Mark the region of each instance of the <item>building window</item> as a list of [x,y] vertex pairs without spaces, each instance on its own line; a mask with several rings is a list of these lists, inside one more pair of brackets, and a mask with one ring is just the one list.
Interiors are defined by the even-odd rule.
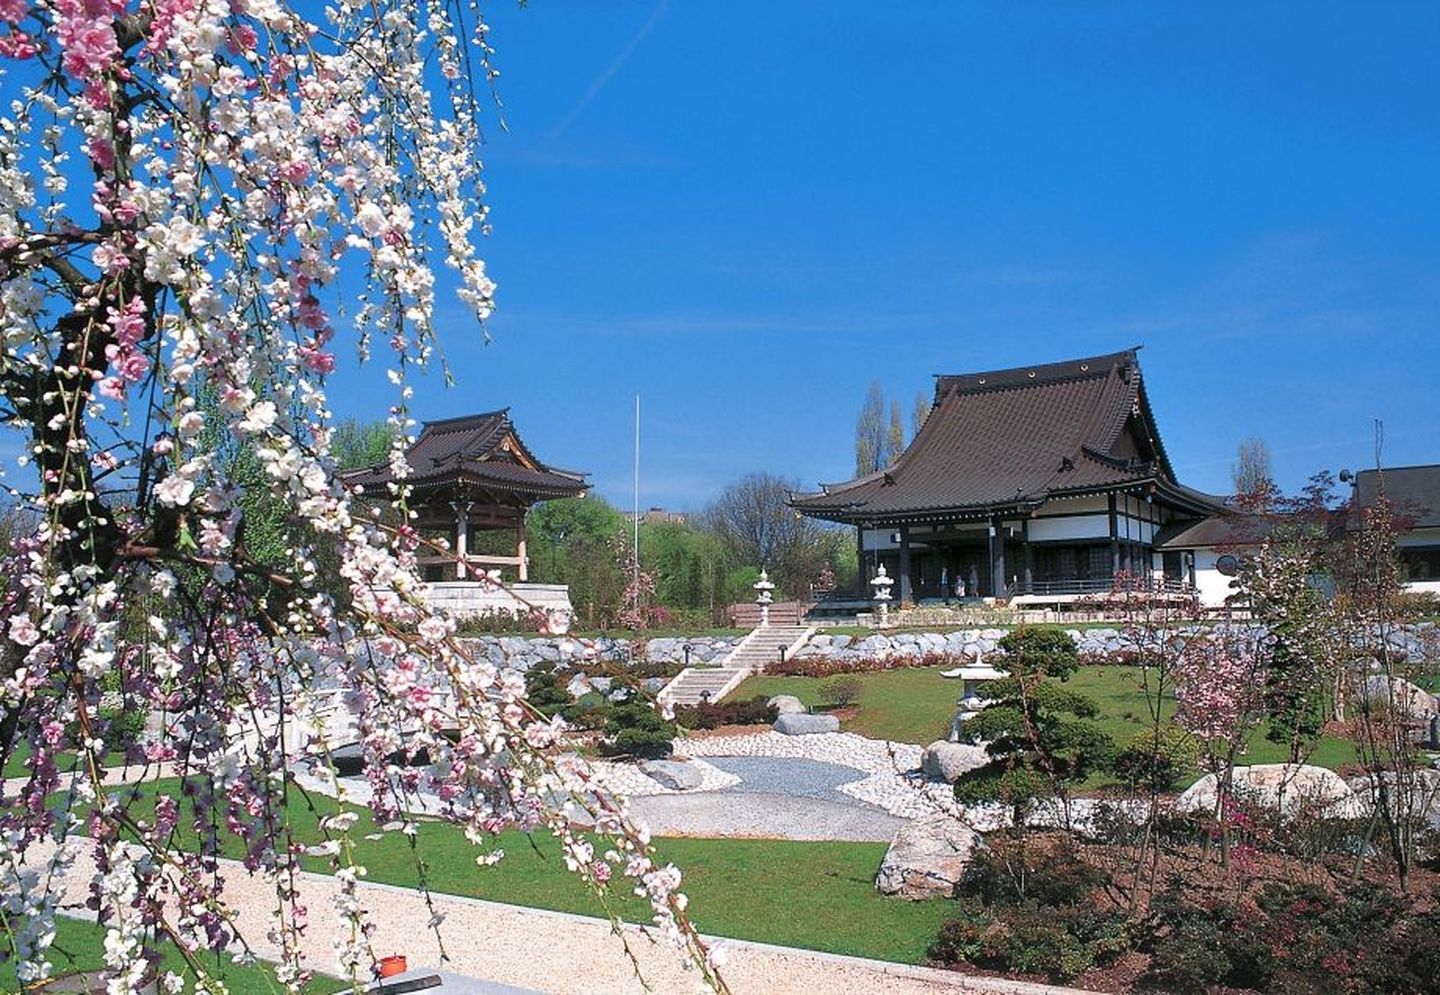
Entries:
[[1440,580],[1440,545],[1431,547],[1402,547],[1399,552],[1406,580],[1412,582],[1423,582]]

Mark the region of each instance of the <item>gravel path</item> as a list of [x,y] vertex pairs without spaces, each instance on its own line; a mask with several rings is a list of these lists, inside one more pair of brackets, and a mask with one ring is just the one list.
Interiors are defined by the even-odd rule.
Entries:
[[738,778],[732,789],[736,792],[753,792],[770,793],[856,805],[856,799],[839,790],[840,786],[857,780],[855,768],[832,763],[798,758],[710,757],[710,765]]
[[[442,933],[450,959],[446,967],[460,974],[557,995],[636,995],[647,990],[638,980],[622,945],[605,921],[450,896],[435,895],[435,911],[444,914]],[[975,995],[1006,991],[1020,995],[1062,994],[1071,990],[986,978],[737,941],[722,941],[730,954],[724,977],[736,995],[807,995],[851,992],[872,995]],[[439,948],[424,924],[432,917],[422,898],[412,890],[361,882],[359,894],[375,928],[371,943],[377,954],[404,953],[413,968],[439,966]],[[265,938],[275,897],[273,886],[228,860],[219,862],[229,904],[239,917],[240,927],[262,957],[276,954]],[[333,905],[338,890],[334,878],[302,873],[297,901],[309,909],[309,926],[301,941],[312,966],[334,971],[332,940],[341,930]],[[703,991],[694,972],[683,969],[674,951],[649,943],[637,927],[622,931],[651,991],[677,994]],[[82,910],[90,877],[96,872],[87,845],[83,847],[66,879],[68,907]],[[37,862],[45,856],[36,846],[31,857]]]

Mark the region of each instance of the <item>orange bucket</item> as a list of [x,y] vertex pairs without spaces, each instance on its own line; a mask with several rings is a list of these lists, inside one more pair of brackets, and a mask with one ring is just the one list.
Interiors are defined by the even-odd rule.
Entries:
[[388,978],[403,973],[408,969],[407,960],[403,955],[391,955],[380,959],[378,963],[378,972],[380,978]]

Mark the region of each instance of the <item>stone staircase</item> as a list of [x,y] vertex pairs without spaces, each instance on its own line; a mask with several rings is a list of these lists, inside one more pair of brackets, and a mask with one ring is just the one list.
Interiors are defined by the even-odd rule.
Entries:
[[745,637],[717,667],[687,667],[659,692],[659,699],[677,705],[694,705],[705,701],[718,702],[753,673],[763,671],[768,664],[779,660],[782,649],[787,655],[799,648],[815,631],[813,626],[793,625],[773,625],[766,627],[758,627]]

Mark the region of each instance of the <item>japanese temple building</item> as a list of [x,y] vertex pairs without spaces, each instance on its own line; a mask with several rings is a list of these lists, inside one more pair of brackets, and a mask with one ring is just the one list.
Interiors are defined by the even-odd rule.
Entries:
[[[498,610],[514,611],[527,606],[570,609],[565,585],[530,584],[525,533],[525,515],[539,500],[583,496],[589,488],[584,473],[556,468],[540,461],[521,440],[506,409],[424,423],[418,436],[405,455],[411,474],[404,479],[411,489],[411,505],[419,515],[414,524],[422,534],[445,536],[452,543],[449,554],[422,555],[420,560],[432,603],[462,615]],[[342,473],[345,483],[365,494],[388,499],[394,478],[388,463]],[[484,582],[486,574],[499,570],[510,593]],[[481,546],[513,548],[513,553],[475,552]],[[500,544],[493,541],[497,534],[509,537]]]
[[957,595],[1008,598],[1017,603],[1061,602],[1109,590],[1122,572],[1157,589],[1182,591],[1187,585],[1186,565],[1181,554],[1156,550],[1156,533],[1178,523],[1229,513],[1218,499],[1179,484],[1163,445],[1147,398],[1136,349],[1103,356],[989,372],[937,376],[932,411],[907,449],[889,468],[844,483],[823,485],[818,493],[791,495],[792,507],[807,516],[856,527],[864,578],[873,576],[882,563],[895,578],[900,603]]

